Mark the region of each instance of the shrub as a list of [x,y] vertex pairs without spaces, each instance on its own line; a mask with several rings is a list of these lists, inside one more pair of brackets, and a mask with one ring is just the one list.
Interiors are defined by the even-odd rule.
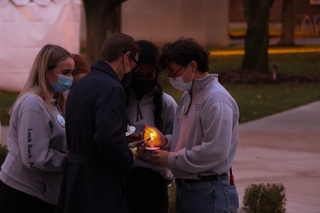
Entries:
[[[7,147],[6,145],[1,145],[0,143],[0,168],[3,163],[5,159],[8,152]],[[0,169],[1,171],[1,167]]]
[[252,184],[248,187],[246,188],[244,197],[243,202],[245,209],[248,213],[285,213],[285,204],[286,198],[284,190],[285,189],[283,185],[281,184],[270,184],[268,183],[267,185],[263,184],[255,185],[257,184]]

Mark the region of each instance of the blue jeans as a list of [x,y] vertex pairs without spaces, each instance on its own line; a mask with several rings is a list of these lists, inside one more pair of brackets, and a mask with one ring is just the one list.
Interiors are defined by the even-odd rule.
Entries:
[[227,175],[223,176],[220,176],[220,181],[201,181],[190,183],[176,182],[177,189],[177,193],[176,204],[177,213],[219,213],[236,213],[239,207],[239,203],[238,194],[235,186],[231,186],[229,179]]

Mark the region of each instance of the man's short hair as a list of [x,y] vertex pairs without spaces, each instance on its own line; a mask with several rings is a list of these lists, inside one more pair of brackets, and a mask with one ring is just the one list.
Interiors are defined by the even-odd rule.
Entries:
[[170,63],[174,62],[182,66],[186,66],[193,60],[197,62],[198,67],[198,71],[202,72],[206,72],[209,71],[209,57],[210,53],[201,46],[199,45],[195,39],[189,38],[180,38],[180,39],[172,43],[168,42],[163,46],[162,52],[159,59],[159,66],[161,70],[164,70]]
[[134,58],[138,52],[138,54],[140,53],[140,49],[136,43],[135,42],[133,38],[125,34],[121,33],[114,33],[106,38],[103,43],[100,51],[101,59],[110,62],[116,61],[119,57],[123,55],[125,51],[129,51],[132,55]]

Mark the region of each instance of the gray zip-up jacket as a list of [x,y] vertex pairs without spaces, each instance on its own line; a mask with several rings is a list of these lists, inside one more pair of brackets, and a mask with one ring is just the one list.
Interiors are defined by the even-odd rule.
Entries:
[[189,92],[187,91],[183,94],[178,106],[174,122],[173,133],[168,161],[169,167],[175,177],[182,179],[198,179],[198,176],[228,173],[236,152],[238,140],[238,132],[239,126],[238,122],[239,116],[239,110],[236,102],[222,85],[218,81],[218,77],[214,73],[204,78],[194,80],[192,91],[192,100]]
[[27,94],[16,103],[11,116],[7,140],[9,152],[1,168],[0,179],[7,185],[13,188],[33,196],[37,197],[42,200],[53,205],[57,203],[59,193],[62,180],[67,148],[66,142],[64,120],[57,107],[55,107],[52,116],[40,97],[32,94]]
[[[140,103],[135,99],[132,93],[131,98],[127,107],[127,114],[130,124],[136,127],[136,131],[142,134],[144,130],[144,124],[149,125],[147,126],[155,127],[154,120],[154,112],[155,106],[153,102],[153,92],[148,92],[142,99]],[[163,92],[162,111],[161,116],[163,123],[162,132],[170,141],[172,134],[174,116],[177,106],[176,101],[169,95]],[[150,165],[149,161],[150,159],[148,150],[145,150],[143,155],[135,160],[133,167],[140,167],[149,168],[156,171],[169,181],[172,181],[172,175],[168,168]]]

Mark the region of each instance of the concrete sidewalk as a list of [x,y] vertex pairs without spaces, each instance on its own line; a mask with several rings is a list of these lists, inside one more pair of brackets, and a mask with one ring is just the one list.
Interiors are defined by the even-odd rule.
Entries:
[[[287,213],[320,213],[320,100],[313,103],[257,120],[245,123],[240,125],[239,145],[233,165],[233,171],[241,205],[245,190],[250,184],[269,183],[281,183],[285,186],[286,198],[287,196],[286,209]],[[1,143],[6,145],[7,126],[2,126]]]
[[285,191],[287,199],[286,204],[286,212],[291,213],[320,213],[320,100],[313,103],[257,120],[245,123],[240,125],[239,145],[233,165],[233,171],[241,205],[245,190],[250,184],[269,183],[282,183],[285,187]]

